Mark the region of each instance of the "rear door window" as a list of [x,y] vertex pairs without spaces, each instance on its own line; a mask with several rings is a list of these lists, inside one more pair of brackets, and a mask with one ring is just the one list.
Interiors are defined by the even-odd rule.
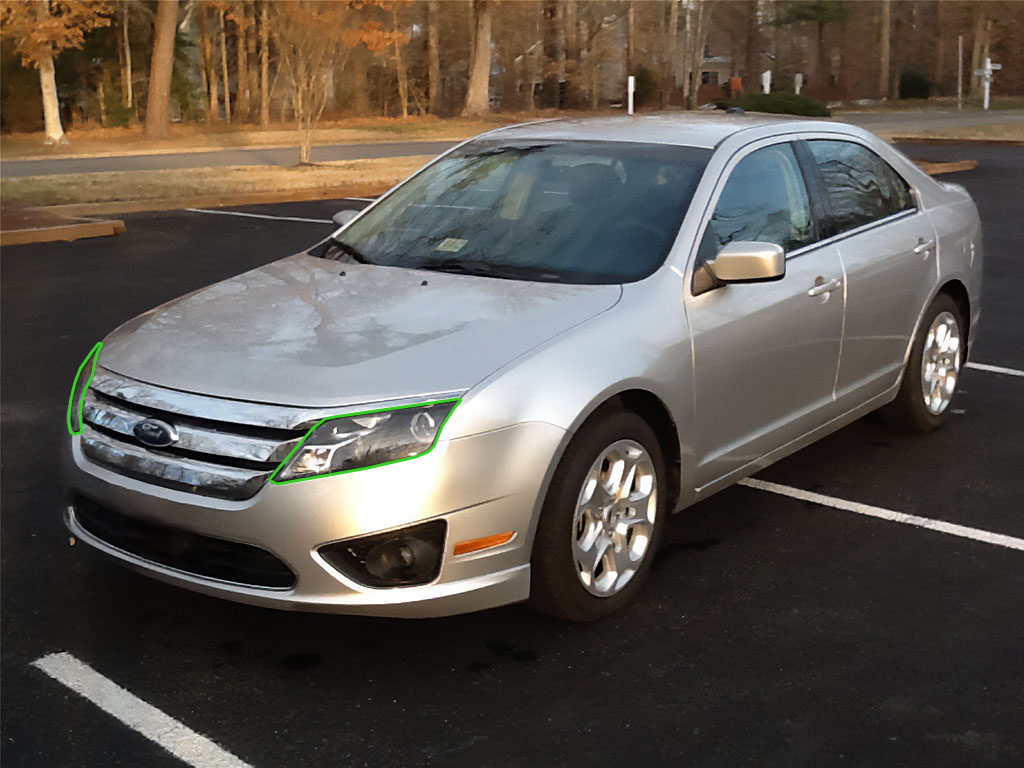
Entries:
[[853,142],[829,140],[809,140],[807,144],[819,170],[826,193],[831,214],[826,234],[830,236],[848,231],[915,207],[914,198],[906,181],[880,157],[869,149]]

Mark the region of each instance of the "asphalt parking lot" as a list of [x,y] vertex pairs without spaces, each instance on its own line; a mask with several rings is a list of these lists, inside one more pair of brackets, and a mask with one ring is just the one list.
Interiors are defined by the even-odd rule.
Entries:
[[[240,761],[209,751],[191,764],[271,766],[550,765],[1021,765],[1024,751],[1024,551],[880,519],[746,487],[734,487],[672,518],[651,579],[638,603],[599,625],[566,625],[513,606],[443,620],[405,621],[289,613],[238,605],[172,588],[109,564],[82,546],[71,547],[60,518],[64,497],[58,468],[69,382],[86,351],[115,325],[159,303],[300,249],[328,233],[331,213],[359,201],[253,206],[238,212],[310,221],[180,211],[126,216],[127,233],[116,238],[4,248],[2,259],[2,745],[0,757],[6,766],[181,766],[187,764],[31,664],[45,655],[64,651]],[[971,368],[965,374],[954,417],[945,429],[926,437],[892,433],[868,417],[768,469],[757,477],[795,489],[1024,539],[1024,377]],[[947,178],[969,188],[982,210],[986,254],[984,307],[974,363],[1024,371],[1024,259],[1024,147],[912,147],[915,158],[977,158],[979,168]]]

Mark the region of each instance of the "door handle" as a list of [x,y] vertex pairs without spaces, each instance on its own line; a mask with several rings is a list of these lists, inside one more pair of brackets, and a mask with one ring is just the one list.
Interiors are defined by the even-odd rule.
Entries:
[[825,294],[829,294],[833,291],[841,287],[842,283],[841,279],[833,279],[826,282],[824,277],[818,277],[814,286],[808,290],[808,296],[815,297]]
[[922,238],[919,238],[918,244],[913,249],[913,253],[920,255],[923,254],[926,259],[928,254],[935,246],[935,241],[934,239],[926,241]]

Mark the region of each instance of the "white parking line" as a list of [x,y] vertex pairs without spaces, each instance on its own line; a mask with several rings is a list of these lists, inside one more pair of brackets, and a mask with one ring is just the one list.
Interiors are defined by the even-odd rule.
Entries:
[[972,362],[967,362],[966,367],[974,369],[993,373],[1002,374],[1020,377],[1024,377],[1024,371],[1015,369],[992,365]]
[[132,729],[153,741],[179,759],[196,768],[252,768],[251,766],[191,729],[135,696],[68,653],[53,653],[31,663],[51,677],[87,699]]
[[300,217],[281,216],[243,212],[222,210],[215,210],[192,208],[185,208],[186,211],[199,213],[245,217],[264,219],[293,221],[306,223],[329,224],[333,224],[332,220],[306,218]]
[[1024,539],[1009,536],[929,518],[922,517],[832,497],[817,493],[753,478],[738,481],[740,485],[836,509],[910,525],[1017,550],[1024,551]]

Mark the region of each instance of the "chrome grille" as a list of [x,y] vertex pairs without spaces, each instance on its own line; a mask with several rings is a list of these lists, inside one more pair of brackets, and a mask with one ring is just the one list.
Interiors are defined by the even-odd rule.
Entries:
[[[314,409],[286,408],[224,400],[157,388],[104,371],[97,372],[84,399],[81,451],[87,458],[131,477],[167,487],[225,499],[239,500],[251,498],[324,413]],[[170,446],[158,448],[145,445],[135,437],[134,427],[149,417],[172,423],[179,438]]]

